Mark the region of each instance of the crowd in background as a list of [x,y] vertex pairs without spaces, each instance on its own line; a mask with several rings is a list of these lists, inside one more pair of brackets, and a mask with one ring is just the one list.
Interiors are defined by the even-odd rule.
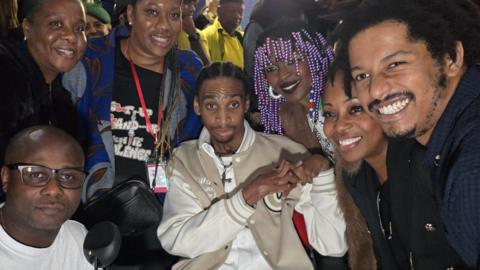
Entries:
[[[480,80],[480,0],[322,0],[253,0],[251,12],[245,14],[245,0],[1,0],[0,5],[0,159],[1,170],[0,213],[0,261],[9,269],[91,269],[80,247],[87,232],[82,223],[82,210],[134,179],[143,181],[163,209],[162,220],[132,234],[139,239],[154,239],[152,248],[138,243],[138,250],[123,253],[135,258],[126,269],[324,269],[480,269],[480,185],[479,124]],[[120,257],[113,266],[123,270]],[[124,238],[133,236],[122,231]]]

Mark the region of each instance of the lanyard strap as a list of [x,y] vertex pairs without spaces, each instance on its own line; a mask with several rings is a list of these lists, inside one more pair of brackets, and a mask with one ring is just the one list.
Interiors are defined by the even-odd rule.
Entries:
[[155,146],[157,143],[158,137],[157,135],[162,123],[163,117],[163,109],[162,102],[159,102],[158,111],[158,118],[157,127],[158,131],[154,131],[150,120],[150,117],[147,112],[147,108],[145,102],[142,89],[140,84],[139,77],[137,73],[134,64],[129,58],[129,62],[132,74],[136,87],[137,92],[144,116],[146,123],[147,132],[153,137]]

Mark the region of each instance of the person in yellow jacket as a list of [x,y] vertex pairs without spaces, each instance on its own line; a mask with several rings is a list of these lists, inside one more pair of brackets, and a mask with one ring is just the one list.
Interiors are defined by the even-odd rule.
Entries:
[[205,44],[207,45],[209,58],[211,62],[220,61],[230,61],[237,66],[243,69],[244,65],[242,40],[243,38],[243,32],[240,27],[240,24],[243,17],[244,8],[244,4],[243,0],[220,0],[217,9],[218,16],[214,23],[200,32],[200,37]]
[[207,46],[200,38],[200,30],[195,27],[193,16],[195,12],[198,0],[182,0],[182,30],[178,37],[178,49],[183,50],[191,50],[195,52],[199,56],[205,66],[210,63],[209,58],[207,52]]

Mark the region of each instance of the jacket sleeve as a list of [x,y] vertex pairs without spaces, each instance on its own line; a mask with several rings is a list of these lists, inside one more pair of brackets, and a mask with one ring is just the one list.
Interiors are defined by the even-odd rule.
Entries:
[[[81,119],[81,123],[82,128],[86,134],[87,140],[87,145],[86,154],[87,158],[85,168],[88,174],[83,187],[82,200],[84,202],[88,201],[90,198],[98,196],[104,191],[109,189],[113,186],[114,176],[114,171],[99,128],[101,122],[105,128],[110,124],[98,119],[95,108],[92,107],[92,102],[93,97],[92,93],[91,78],[90,79],[87,70],[88,68],[84,61],[81,61],[70,71],[64,74],[62,78],[62,84],[71,94],[75,102],[76,107]],[[102,169],[106,169],[105,174],[99,179],[93,179],[92,175],[97,171]]]
[[343,215],[338,205],[337,194],[335,186],[334,168],[321,172],[318,176],[313,179],[313,184],[304,186],[303,192],[299,201],[295,207],[295,210],[304,215],[305,222],[309,241],[312,247],[319,253],[324,256],[341,257],[347,252],[347,248],[345,233],[346,227]]
[[439,183],[445,179],[445,185],[438,196],[441,202],[440,212],[447,231],[448,231],[447,238],[452,246],[457,252],[468,266],[475,269],[480,269],[480,180],[480,146],[478,142],[480,133],[480,125],[470,129],[468,134],[462,138],[462,142],[463,146],[448,154],[440,155],[446,160],[435,169],[438,173],[435,180]]
[[175,146],[184,141],[198,138],[202,127],[202,123],[200,117],[195,112],[193,106],[195,94],[196,80],[203,65],[197,54],[192,51],[179,51],[178,55],[180,62],[180,73],[182,81],[182,89],[187,102],[187,114],[184,119],[184,122],[180,130],[177,131],[177,136],[175,136],[174,144]]
[[157,231],[158,237],[164,249],[168,252],[172,254],[184,257],[191,258],[220,249],[234,239],[239,232],[247,226],[247,219],[254,213],[254,209],[247,205],[241,192],[238,192],[225,199],[221,199],[213,203],[208,207],[204,209],[200,206],[199,199],[195,193],[195,189],[188,184],[178,170],[174,169],[170,180],[170,187],[165,200],[164,206],[163,219]]

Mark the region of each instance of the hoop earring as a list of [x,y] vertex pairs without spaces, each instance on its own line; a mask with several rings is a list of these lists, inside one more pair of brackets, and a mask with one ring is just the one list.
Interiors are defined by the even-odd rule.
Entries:
[[272,99],[277,100],[281,98],[283,96],[280,94],[275,93],[273,88],[270,84],[268,90],[269,95]]

